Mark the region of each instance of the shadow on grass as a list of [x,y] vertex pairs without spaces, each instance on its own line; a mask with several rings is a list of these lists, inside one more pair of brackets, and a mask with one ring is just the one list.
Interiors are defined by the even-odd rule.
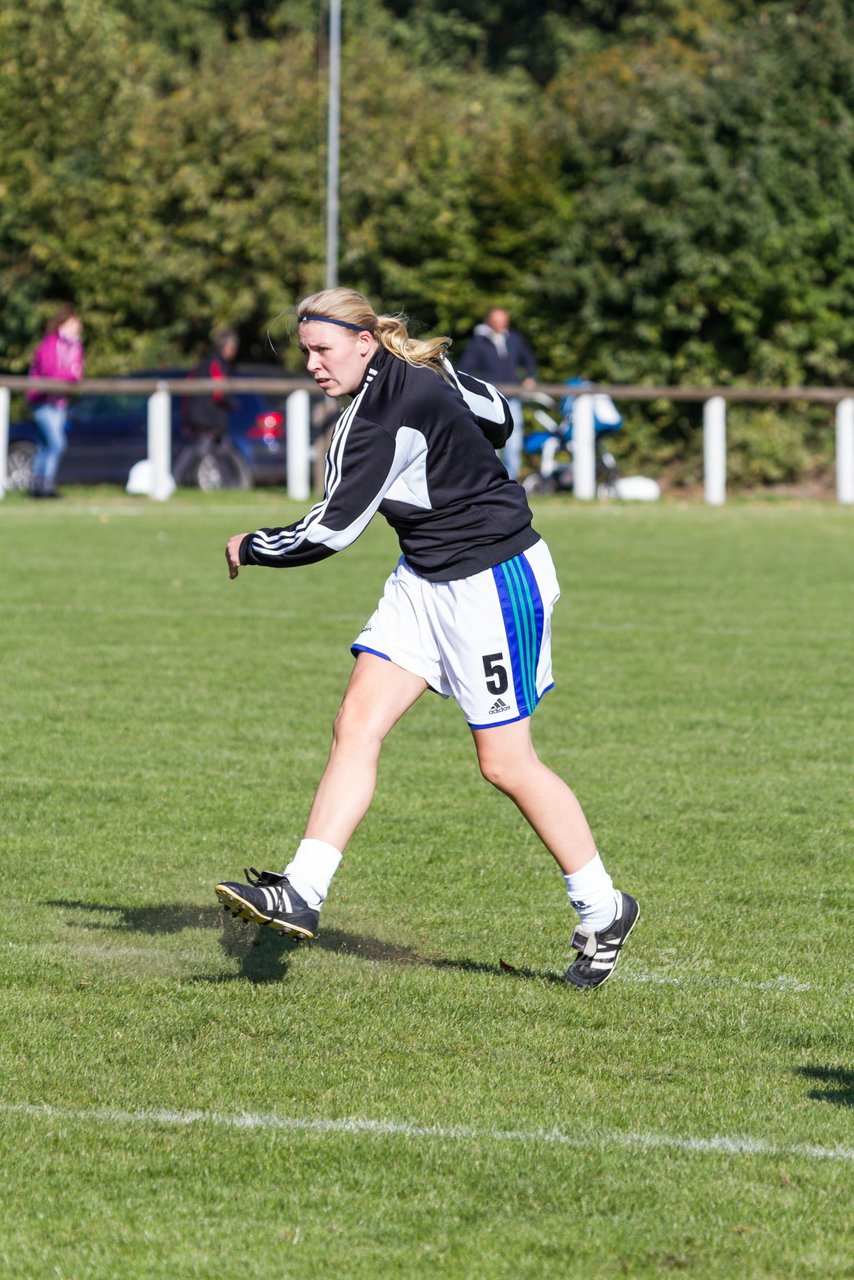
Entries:
[[854,1071],[837,1068],[803,1067],[797,1069],[797,1074],[820,1083],[824,1087],[812,1089],[807,1096],[814,1100],[829,1102],[841,1106],[854,1107]]
[[321,932],[312,946],[342,954],[353,954],[362,959],[387,963],[453,970],[494,976],[499,975],[564,984],[562,976],[551,972],[511,966],[501,960],[494,964],[475,961],[465,958],[456,959],[436,957],[424,957],[410,948],[386,942],[366,936],[353,934],[332,928]]
[[75,921],[80,927],[95,931],[136,932],[154,935],[177,933],[190,928],[213,928],[219,924],[223,914],[222,909],[214,906],[195,906],[184,904],[167,904],[155,906],[132,907],[77,900],[60,899],[46,901],[45,905],[97,916],[107,916],[108,920],[95,920]]
[[296,950],[311,947],[368,961],[403,966],[417,966],[493,976],[497,975],[564,985],[562,976],[553,972],[511,966],[500,960],[494,964],[462,958],[425,957],[409,947],[333,928],[324,929],[312,943],[299,942],[268,929],[239,921],[217,906],[196,906],[184,904],[133,907],[76,900],[47,900],[45,905],[108,919],[74,920],[75,924],[89,930],[156,935],[176,934],[186,929],[221,929],[220,945],[226,956],[239,962],[239,973],[200,975],[192,980],[199,982],[224,983],[242,979],[257,983],[277,982],[286,975],[290,960]]

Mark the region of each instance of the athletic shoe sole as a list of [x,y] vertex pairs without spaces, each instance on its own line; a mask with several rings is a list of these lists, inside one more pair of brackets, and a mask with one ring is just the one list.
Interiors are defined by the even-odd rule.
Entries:
[[282,920],[264,913],[226,884],[216,886],[215,893],[225,909],[235,917],[267,927],[282,935],[287,935],[306,940],[312,940],[315,936],[314,932],[300,925]]

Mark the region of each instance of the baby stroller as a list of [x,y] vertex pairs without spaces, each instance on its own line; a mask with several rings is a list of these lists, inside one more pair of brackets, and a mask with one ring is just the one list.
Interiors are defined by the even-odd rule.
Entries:
[[[521,481],[528,494],[573,491],[573,409],[577,396],[592,385],[580,377],[567,379],[567,387],[572,388],[559,403],[544,393],[533,392],[523,397],[527,409],[526,420],[534,422],[534,429],[525,436],[524,451],[533,459],[534,469]],[[602,496],[618,496],[619,478],[616,460],[604,443],[604,439],[621,428],[623,419],[613,400],[606,394],[593,392],[597,495]]]

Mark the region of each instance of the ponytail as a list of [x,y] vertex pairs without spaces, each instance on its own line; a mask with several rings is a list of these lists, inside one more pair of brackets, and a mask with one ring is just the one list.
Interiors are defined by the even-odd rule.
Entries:
[[445,377],[444,360],[451,341],[448,337],[437,337],[421,340],[410,337],[407,330],[405,317],[397,315],[382,315],[377,318],[375,333],[381,344],[394,355],[413,366],[426,366]]

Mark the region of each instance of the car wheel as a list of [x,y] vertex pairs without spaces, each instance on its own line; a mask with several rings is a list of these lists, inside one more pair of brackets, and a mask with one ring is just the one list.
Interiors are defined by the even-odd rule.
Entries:
[[14,491],[29,492],[32,478],[33,461],[36,451],[36,446],[31,442],[23,440],[11,443],[8,448],[6,487],[7,491]]
[[221,447],[201,454],[188,474],[184,482],[195,486],[204,491],[211,491],[227,489],[247,489],[252,487],[252,478],[248,468],[239,455],[230,449]]
[[619,476],[618,465],[612,453],[607,450],[603,450],[597,460],[597,486],[605,496],[616,496],[617,483]]
[[546,477],[538,472],[533,472],[525,476],[522,482],[523,487],[528,495],[534,495],[554,492],[556,487],[552,477]]

